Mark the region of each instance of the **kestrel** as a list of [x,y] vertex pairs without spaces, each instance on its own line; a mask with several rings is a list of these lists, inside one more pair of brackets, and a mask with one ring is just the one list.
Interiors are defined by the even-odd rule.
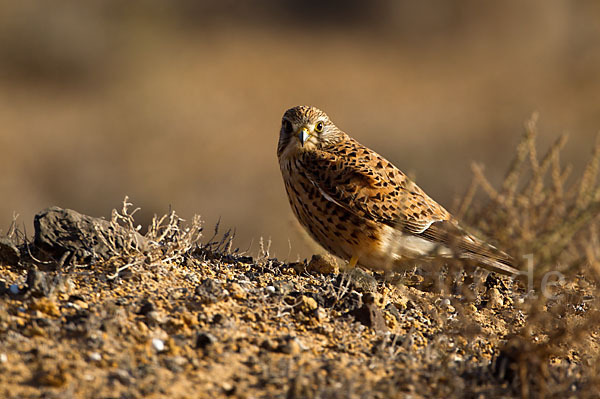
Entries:
[[283,115],[277,151],[281,171],[291,207],[298,220],[314,239],[331,253],[349,262],[351,268],[358,265],[375,270],[396,270],[405,268],[411,259],[442,256],[468,259],[489,270],[506,274],[519,274],[510,256],[466,232],[449,212],[431,198],[402,172],[379,154],[359,143],[338,128],[323,111],[311,106],[299,106],[287,110]]

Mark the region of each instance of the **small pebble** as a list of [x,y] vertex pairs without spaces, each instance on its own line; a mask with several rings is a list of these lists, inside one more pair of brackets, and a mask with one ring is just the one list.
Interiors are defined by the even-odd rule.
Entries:
[[172,363],[180,367],[184,366],[187,362],[187,358],[183,356],[176,356],[170,359]]
[[314,311],[314,315],[316,319],[320,322],[324,322],[327,318],[327,313],[325,310],[325,309],[319,307],[315,310]]
[[488,294],[489,298],[488,305],[489,308],[500,308],[504,305],[504,301],[498,289],[494,288],[493,288],[491,289],[490,289]]
[[14,295],[17,295],[19,292],[19,288],[17,284],[11,284],[9,288],[10,293]]
[[154,310],[149,312],[146,315],[147,320],[151,322],[160,324],[165,322],[167,321],[167,317],[165,313],[158,311]]
[[270,294],[274,294],[276,292],[276,288],[273,286],[267,286],[265,289],[266,292]]
[[4,353],[0,353],[0,363],[6,363],[8,360],[7,355]]
[[304,296],[304,295],[300,297],[298,306],[299,310],[307,314],[309,314],[318,308],[318,304],[314,298],[306,296]]
[[97,362],[101,361],[102,357],[100,353],[96,352],[93,352],[89,355],[89,359],[92,361]]
[[263,340],[260,346],[261,346],[261,348],[271,351],[273,351],[277,350],[278,345],[274,340],[270,338],[267,338]]
[[228,395],[232,395],[234,392],[235,394],[236,386],[228,382],[224,382],[222,385],[222,388],[224,392]]
[[299,355],[303,350],[309,349],[303,345],[296,337],[290,336],[285,336],[282,340],[278,346],[277,350],[283,353],[288,354],[295,356]]
[[131,376],[126,370],[120,369],[116,369],[109,374],[109,378],[117,380],[122,384],[126,386],[127,386],[131,385],[132,381],[132,377]]
[[441,306],[446,312],[450,313],[454,313],[456,310],[454,306],[452,304],[450,300],[451,299],[445,298],[441,301]]
[[313,255],[311,260],[308,265],[307,270],[310,272],[315,272],[323,274],[339,273],[339,268],[336,259],[331,255],[328,254],[324,255]]
[[165,346],[164,342],[161,339],[155,338],[153,339],[152,340],[152,344],[154,348],[157,352],[161,352],[165,350]]

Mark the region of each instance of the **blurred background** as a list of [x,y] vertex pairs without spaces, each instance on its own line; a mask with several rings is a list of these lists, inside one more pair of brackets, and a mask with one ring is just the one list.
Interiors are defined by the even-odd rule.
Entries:
[[541,0],[492,2],[432,0],[323,1],[143,0],[69,0],[49,2],[0,0],[0,229],[6,232],[15,213],[30,234],[34,213],[53,204],[96,216],[110,217],[111,208],[118,208],[126,194],[141,210],[137,220],[146,226],[153,214],[164,214],[171,206],[184,218],[202,215],[209,236],[219,217],[223,228],[236,228],[235,246],[256,255],[260,237],[272,241],[270,254],[291,261],[318,251],[293,218],[282,183],[275,152],[281,116],[291,105],[310,104],[325,110],[338,126],[412,175],[429,194],[450,209],[455,198],[463,194],[471,179],[470,162],[485,162],[487,174],[497,183],[507,168],[526,121],[534,111],[540,112],[540,146],[544,148],[563,131],[571,134],[565,155],[577,171],[589,154],[600,125],[600,1]]

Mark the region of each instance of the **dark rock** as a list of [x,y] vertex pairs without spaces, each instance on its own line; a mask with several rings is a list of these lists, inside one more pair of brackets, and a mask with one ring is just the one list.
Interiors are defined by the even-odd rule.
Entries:
[[364,303],[363,306],[350,312],[360,323],[377,331],[384,332],[388,331],[383,314],[379,308],[372,302],[368,303]]
[[62,329],[68,337],[73,338],[78,338],[87,336],[89,331],[90,326],[89,319],[90,321],[90,316],[89,312],[85,311],[78,311],[77,313],[70,315],[66,315],[64,318],[64,323]]
[[79,311],[74,314],[64,316],[64,320],[65,324],[73,323],[74,324],[85,324],[88,320],[90,315],[89,312],[85,311]]
[[217,342],[217,338],[213,335],[207,332],[200,332],[196,335],[195,344],[195,348],[198,349],[205,349],[210,346]]
[[307,271],[307,263],[305,262],[293,262],[288,264],[288,267],[294,270],[297,274],[301,274]]
[[247,263],[249,264],[254,263],[254,260],[252,256],[238,256],[237,259],[238,262],[243,263]]
[[260,347],[265,350],[273,352],[277,350],[279,345],[278,344],[277,342],[270,338],[266,338],[261,342]]
[[20,252],[19,250],[13,241],[5,237],[0,238],[0,263],[15,266],[19,263],[20,259]]
[[139,311],[135,312],[139,315],[146,315],[151,312],[155,310],[155,306],[154,305],[150,300],[146,299],[144,299],[140,305]]
[[[106,220],[85,215],[72,210],[52,207],[39,212],[34,219],[34,227],[35,231],[34,242],[36,250],[57,261],[64,261],[70,259],[77,259],[85,261],[92,261],[96,258],[108,259],[117,251],[126,247],[132,248],[136,247],[143,252],[149,248],[149,241],[136,232],[132,232],[119,225],[116,229]],[[115,248],[110,248],[101,236],[113,238]]]
[[373,294],[372,293],[368,293],[363,295],[363,303],[368,304],[372,304],[375,302],[375,298]]
[[484,284],[486,288],[491,288],[497,286],[500,282],[501,281],[496,274],[494,274],[490,273],[485,280]]
[[68,302],[83,301],[85,301],[85,298],[83,296],[75,294],[71,294],[73,295],[69,295],[68,300]]
[[508,341],[495,357],[490,365],[490,370],[494,376],[500,380],[506,381],[510,383],[514,382],[518,375],[519,363],[528,355],[522,341],[512,338],[514,339]]

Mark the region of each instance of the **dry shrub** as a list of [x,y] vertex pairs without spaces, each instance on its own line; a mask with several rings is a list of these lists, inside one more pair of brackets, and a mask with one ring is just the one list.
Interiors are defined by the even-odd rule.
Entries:
[[124,198],[120,211],[113,209],[110,222],[110,229],[106,230],[96,225],[97,235],[115,255],[106,262],[115,266],[115,272],[107,276],[110,280],[118,277],[120,273],[129,268],[147,263],[181,263],[185,261],[185,257],[190,255],[198,244],[202,236],[203,226],[199,216],[195,215],[188,226],[182,224],[186,221],[179,217],[174,210],[160,217],[154,216],[149,226],[146,234],[142,236],[138,233],[141,227],[135,223],[134,215],[140,208],[132,208],[132,203],[128,202],[128,197]]
[[[538,157],[536,146],[536,114],[526,124],[526,131],[517,148],[515,156],[500,188],[496,189],[483,174],[483,165],[473,164],[474,179],[459,208],[458,215],[470,225],[479,229],[499,242],[502,248],[510,252],[522,261],[524,255],[530,254],[534,255],[535,270],[537,275],[552,270],[580,270],[588,261],[585,251],[600,208],[600,188],[597,183],[598,168],[600,159],[600,135],[591,157],[581,177],[569,185],[571,166],[563,167],[560,162],[560,152],[568,140],[566,134],[558,138],[542,158]],[[486,194],[487,200],[473,203],[479,189]]]
[[572,167],[560,165],[560,153],[567,141],[567,135],[560,136],[542,157],[538,156],[536,144],[536,114],[526,124],[525,134],[517,147],[516,154],[500,187],[496,189],[485,176],[481,165],[473,164],[474,177],[457,213],[463,220],[497,242],[498,246],[515,256],[523,271],[527,270],[527,293],[520,308],[528,315],[525,327],[509,338],[495,362],[496,375],[509,381],[521,397],[562,397],[574,394],[593,397],[599,394],[600,352],[593,338],[598,332],[599,305],[597,284],[600,273],[600,248],[598,234],[598,214],[600,210],[600,188],[597,177],[600,159],[600,135],[597,140],[589,161],[579,178],[570,177]]

